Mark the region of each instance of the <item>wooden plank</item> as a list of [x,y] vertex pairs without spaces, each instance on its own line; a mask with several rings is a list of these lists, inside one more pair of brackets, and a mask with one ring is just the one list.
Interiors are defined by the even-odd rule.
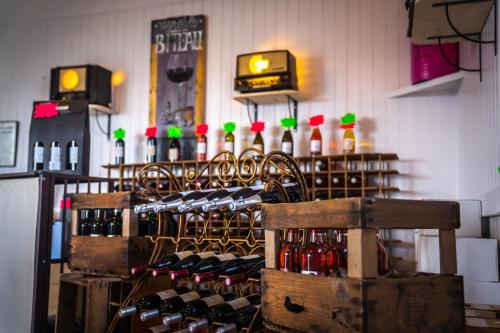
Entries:
[[61,276],[60,289],[58,303],[58,308],[56,322],[56,333],[62,333],[73,332],[76,315],[76,304],[78,289],[75,285],[65,282]]
[[266,267],[268,268],[279,269],[279,264],[280,242],[280,230],[264,230],[265,242],[265,253]]
[[78,235],[78,231],[79,217],[78,210],[72,210],[71,215],[71,235]]
[[439,245],[440,267],[440,274],[456,274],[457,272],[456,242],[455,233],[455,229],[439,229]]
[[368,332],[387,333],[399,332],[412,333],[424,332],[455,333],[464,332],[463,277],[453,276],[430,275],[405,278],[380,278],[364,281],[366,311],[365,315]]
[[86,299],[86,316],[85,323],[86,332],[106,333],[108,317],[107,319],[108,293],[109,281],[104,278],[93,278],[88,280]]
[[134,205],[139,203],[146,202],[146,200],[137,199],[136,195],[130,192],[116,192],[112,193],[100,193],[78,194],[72,195],[71,206],[72,209],[83,209],[87,208],[91,209],[102,208],[133,208]]
[[361,205],[362,199],[358,198],[345,198],[347,199],[328,200],[296,203],[292,204],[283,204],[263,205],[262,210],[262,224],[264,229],[310,228],[349,228],[362,226]]
[[133,211],[133,210],[129,208],[125,208],[124,210],[123,208],[122,219],[123,223],[122,232],[122,236],[124,237],[137,236],[138,234],[138,227],[137,216]]
[[[332,332],[363,332],[363,305],[361,301],[361,281],[347,278],[320,277],[284,272],[268,269],[262,269],[262,311],[264,318],[272,323],[302,331],[315,333]],[[288,302],[303,307],[304,311],[296,313],[290,311],[294,306],[288,308],[284,305],[288,297]]]
[[373,229],[349,229],[348,232],[348,276],[352,278],[373,278],[378,276],[377,263],[377,230]]

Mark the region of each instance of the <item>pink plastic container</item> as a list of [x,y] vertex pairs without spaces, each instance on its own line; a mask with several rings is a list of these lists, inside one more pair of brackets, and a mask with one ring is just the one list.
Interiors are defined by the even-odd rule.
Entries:
[[[458,69],[447,63],[443,58],[439,49],[439,45],[435,44],[429,45],[423,45],[411,44],[411,74],[412,84],[414,84],[447,75],[458,71]],[[454,63],[458,64],[459,52],[459,43],[443,43],[442,48],[448,59]]]

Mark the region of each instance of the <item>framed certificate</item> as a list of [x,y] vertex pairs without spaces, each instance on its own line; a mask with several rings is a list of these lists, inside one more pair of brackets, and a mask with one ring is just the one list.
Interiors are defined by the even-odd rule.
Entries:
[[17,140],[18,132],[18,121],[0,121],[0,167],[14,167],[16,164]]

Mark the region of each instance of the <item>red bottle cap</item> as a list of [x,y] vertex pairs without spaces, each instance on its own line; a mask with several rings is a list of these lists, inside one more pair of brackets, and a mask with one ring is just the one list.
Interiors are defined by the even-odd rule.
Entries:
[[215,274],[211,272],[206,272],[208,273],[198,273],[194,275],[194,279],[195,283],[199,284],[204,282],[213,280],[215,278]]
[[136,275],[141,274],[147,271],[147,265],[139,265],[141,266],[136,266],[131,268],[131,273],[132,275]]
[[189,275],[189,271],[186,269],[181,269],[183,270],[179,270],[170,272],[170,276],[171,280],[176,280],[188,277]]
[[151,275],[155,277],[164,276],[165,276],[169,275],[170,271],[168,268],[157,268],[152,270]]
[[243,274],[236,274],[238,275],[229,276],[225,278],[225,285],[227,286],[231,286],[243,283],[245,280],[245,275]]

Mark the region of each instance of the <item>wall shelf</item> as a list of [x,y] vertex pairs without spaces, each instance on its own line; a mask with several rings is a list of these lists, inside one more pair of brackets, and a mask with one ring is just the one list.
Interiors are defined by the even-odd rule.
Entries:
[[233,99],[238,102],[243,104],[247,104],[248,100],[251,103],[259,105],[260,104],[279,104],[288,103],[290,98],[298,102],[306,99],[299,91],[295,90],[277,90],[275,91],[264,92],[248,93],[238,93],[233,96]]
[[465,75],[464,72],[460,71],[455,73],[406,87],[391,92],[386,96],[389,98],[396,98],[418,96],[435,96],[454,95],[457,93],[461,83]]
[[97,104],[89,104],[89,106],[88,106],[90,110],[98,111],[99,112],[109,114],[118,114],[118,111],[109,107],[103,105]]

